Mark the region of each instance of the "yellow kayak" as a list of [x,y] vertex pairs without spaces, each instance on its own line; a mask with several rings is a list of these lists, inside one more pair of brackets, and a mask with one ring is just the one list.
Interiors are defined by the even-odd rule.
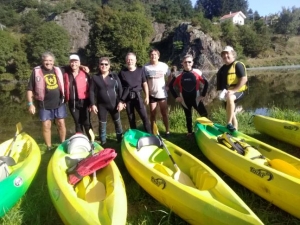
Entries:
[[[76,186],[74,186],[68,183],[68,177],[65,170],[69,169],[66,162],[84,158],[90,153],[86,152],[77,152],[72,154],[68,154],[67,140],[58,146],[49,163],[47,173],[47,179],[49,192],[53,203],[64,224],[77,225],[95,225],[99,224],[108,225],[123,225],[126,223],[127,213],[127,199],[123,180],[119,170],[114,161],[113,161],[107,166],[97,171],[96,176],[96,182],[94,187],[95,195],[90,195],[88,191],[89,186],[94,184],[93,175],[84,177]],[[103,149],[96,143],[94,143],[96,152]]]
[[13,164],[7,166],[8,174],[6,178],[2,177],[0,184],[0,217],[4,216],[6,212],[12,208],[20,199],[27,191],[35,176],[37,171],[40,164],[41,158],[40,148],[32,137],[25,133],[20,131],[21,133],[17,132],[15,138],[6,141],[0,144],[0,162],[8,161],[12,160]]
[[295,122],[284,120],[277,119],[270,117],[259,115],[254,115],[253,122],[255,127],[259,132],[264,133],[268,135],[277,139],[293,145],[296,146],[300,147],[300,124],[299,122]]
[[180,168],[176,170],[170,157],[162,146],[162,142],[156,137],[138,130],[133,129],[129,129],[124,135],[121,147],[122,156],[126,167],[131,175],[141,187],[162,204],[169,208],[178,215],[190,224],[204,225],[213,224],[238,224],[242,225],[249,224],[263,224],[260,220],[251,210],[219,176],[205,164],[184,150],[168,141],[163,141],[176,165]]
[[[224,141],[228,131],[225,127],[218,124],[214,124],[205,117],[202,117],[197,119],[194,129],[197,143],[200,149],[209,160],[225,173],[238,182],[247,188],[265,199],[275,205],[296,217],[300,218],[300,159],[299,159],[265,143],[239,132],[235,132],[234,137],[231,137],[231,145],[227,146],[229,142]],[[242,146],[242,148],[232,148],[233,145],[238,146]]]

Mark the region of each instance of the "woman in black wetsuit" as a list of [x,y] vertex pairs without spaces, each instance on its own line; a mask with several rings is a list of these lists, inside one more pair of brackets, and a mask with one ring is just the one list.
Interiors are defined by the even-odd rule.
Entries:
[[92,107],[91,107],[93,112],[98,115],[99,123],[99,134],[101,145],[105,145],[106,141],[106,132],[107,116],[107,112],[109,112],[114,122],[116,134],[117,141],[121,143],[122,135],[122,127],[120,117],[120,111],[124,108],[123,104],[119,104],[119,99],[122,93],[122,87],[119,79],[117,75],[110,72],[110,61],[108,57],[103,57],[99,59],[99,68],[100,70],[98,74],[92,76],[90,88],[90,99]]
[[[195,108],[198,113],[202,116],[207,116],[207,112],[205,107],[203,103],[203,100],[206,94],[208,86],[208,81],[202,76],[202,72],[198,69],[192,69],[193,63],[193,59],[192,55],[187,55],[183,58],[182,63],[184,69],[182,73],[171,81],[169,85],[169,89],[176,101],[181,103],[185,114],[187,130],[188,130],[187,136],[192,136],[192,107]],[[179,94],[176,93],[175,88],[176,86],[179,90]],[[204,86],[203,88],[199,87],[201,82]]]

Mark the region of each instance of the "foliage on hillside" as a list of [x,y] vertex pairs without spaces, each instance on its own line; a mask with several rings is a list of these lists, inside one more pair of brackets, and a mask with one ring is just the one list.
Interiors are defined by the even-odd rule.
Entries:
[[[272,23],[266,25],[264,20],[260,17],[258,13],[248,8],[248,0],[237,0],[233,1],[221,0],[208,1],[204,0],[198,0],[194,9],[190,0],[158,0],[154,1],[146,0],[88,0],[84,1],[76,0],[50,1],[26,0],[0,0],[0,40],[4,39],[0,46],[0,75],[6,73],[12,74],[18,79],[28,76],[31,67],[40,64],[40,55],[45,51],[53,51],[57,59],[58,64],[66,63],[70,48],[69,37],[63,29],[51,21],[58,14],[71,10],[79,10],[84,12],[92,26],[89,37],[89,45],[80,53],[85,55],[94,69],[98,57],[105,55],[113,58],[114,64],[114,69],[119,70],[124,62],[125,54],[129,51],[134,51],[138,56],[138,62],[142,65],[147,59],[147,52],[150,47],[150,40],[153,34],[152,22],[164,22],[170,35],[180,21],[190,21],[195,25],[199,26],[202,31],[209,34],[216,40],[221,40],[223,45],[232,45],[237,50],[240,57],[244,58],[265,57],[273,57],[274,53],[278,58],[278,52],[282,56],[289,55],[285,46],[293,35],[300,34],[300,8],[283,9],[281,13],[270,16]],[[243,11],[250,20],[246,20],[246,26],[235,26],[229,23],[215,24],[223,13],[227,13],[228,9]],[[281,40],[280,35],[284,35],[286,41],[280,44]],[[176,43],[170,43],[177,52]]]

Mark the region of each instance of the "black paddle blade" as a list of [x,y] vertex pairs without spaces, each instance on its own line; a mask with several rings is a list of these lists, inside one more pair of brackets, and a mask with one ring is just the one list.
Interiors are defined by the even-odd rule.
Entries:
[[8,156],[0,156],[0,160],[4,161],[8,166],[12,166],[16,165],[16,163],[14,159],[12,157]]
[[142,137],[138,140],[137,147],[138,152],[142,147],[146,146],[155,145],[155,146],[162,147],[162,144],[161,140],[160,140],[155,136],[151,136],[147,137]]

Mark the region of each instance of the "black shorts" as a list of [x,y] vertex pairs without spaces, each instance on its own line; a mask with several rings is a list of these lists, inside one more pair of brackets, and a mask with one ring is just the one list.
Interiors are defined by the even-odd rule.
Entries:
[[160,102],[161,101],[166,100],[166,98],[156,98],[152,96],[149,96],[149,102],[152,103]]

